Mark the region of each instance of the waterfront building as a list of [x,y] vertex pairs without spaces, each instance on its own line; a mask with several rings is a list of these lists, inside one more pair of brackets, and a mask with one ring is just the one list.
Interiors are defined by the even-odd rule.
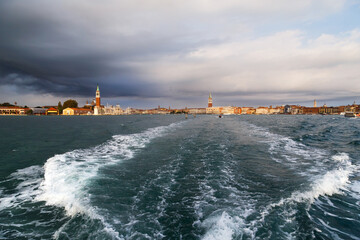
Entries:
[[255,114],[269,114],[269,110],[268,107],[263,107],[259,106],[261,107],[256,108]]
[[291,114],[291,106],[289,105],[285,105],[284,108],[284,114]]
[[46,113],[47,109],[42,107],[33,107],[35,108],[31,108],[33,116],[34,115],[46,115]]
[[94,103],[89,103],[89,102],[87,99],[85,106],[84,104],[84,108],[86,108],[93,109],[94,105],[95,107],[95,103],[93,104]]
[[171,109],[170,112],[172,114],[185,114],[183,113],[188,114],[190,110],[187,108],[183,108],[185,109]]
[[282,108],[278,107],[273,108],[272,106],[268,109],[268,113],[271,114],[280,114],[281,113],[281,109]]
[[163,108],[159,106],[157,107],[159,108],[151,109],[141,110],[141,114],[170,114],[171,110],[167,108]]
[[248,109],[247,107],[246,114],[255,114],[256,113],[256,109],[252,107],[249,107]]
[[251,108],[249,107],[243,107],[241,108],[242,114],[247,114],[247,111]]
[[316,108],[317,107],[317,103],[315,99],[314,102],[314,103],[313,107]]
[[302,107],[302,110],[303,114],[319,114],[319,108],[317,107]]
[[322,114],[340,114],[339,108],[337,107],[330,107],[324,106],[319,108],[319,113]]
[[221,107],[207,107],[206,110],[206,114],[220,114],[222,109],[219,108]]
[[59,113],[58,109],[57,109],[53,107],[49,108],[46,110],[46,115],[59,115]]
[[228,115],[232,115],[236,114],[240,111],[241,114],[241,108],[236,107],[232,106],[226,106],[222,108],[222,114]]
[[113,106],[111,105],[106,105],[108,106],[104,107],[104,114],[107,115],[119,115],[124,114],[124,112],[122,108],[121,109],[120,105]]
[[242,114],[242,108],[240,107],[236,107],[234,110],[234,114]]
[[189,114],[206,114],[206,108],[189,108],[188,111]]
[[17,106],[0,106],[0,115],[25,115],[26,113],[29,109],[28,108],[24,108]]
[[128,108],[125,109],[124,114],[128,115],[135,114],[143,114],[141,113],[145,110],[137,109],[136,109],[128,107]]
[[241,113],[241,108],[230,106],[226,106],[222,107],[210,107],[206,108],[206,114],[222,114],[226,115],[239,114]]
[[63,110],[63,115],[92,115],[92,113],[91,109],[83,108],[67,108]]
[[291,114],[295,114],[293,115],[298,114],[303,114],[303,111],[301,106],[297,105],[291,105]]

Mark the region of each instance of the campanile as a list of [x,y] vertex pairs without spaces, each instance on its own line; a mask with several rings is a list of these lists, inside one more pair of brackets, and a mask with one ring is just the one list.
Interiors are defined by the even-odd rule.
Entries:
[[99,85],[97,85],[96,96],[96,106],[99,107],[100,107],[100,103],[101,105],[100,100],[100,94]]
[[212,107],[213,106],[212,101],[212,97],[210,92],[209,94],[208,103],[208,107]]

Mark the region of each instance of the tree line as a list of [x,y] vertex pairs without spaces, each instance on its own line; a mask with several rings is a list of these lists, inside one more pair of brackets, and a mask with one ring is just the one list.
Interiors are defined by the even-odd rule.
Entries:
[[59,113],[62,113],[63,110],[67,108],[77,108],[78,106],[78,102],[76,100],[70,99],[68,100],[67,100],[63,103],[65,104],[61,104],[61,101],[59,101],[58,105],[58,109]]

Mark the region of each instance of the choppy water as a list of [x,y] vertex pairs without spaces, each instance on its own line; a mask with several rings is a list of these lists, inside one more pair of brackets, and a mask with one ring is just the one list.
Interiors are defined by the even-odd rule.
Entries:
[[183,116],[156,116],[60,117],[0,117],[0,165],[0,239],[223,239],[360,239],[360,120],[335,116],[226,116],[220,119],[215,116],[199,116],[185,120]]

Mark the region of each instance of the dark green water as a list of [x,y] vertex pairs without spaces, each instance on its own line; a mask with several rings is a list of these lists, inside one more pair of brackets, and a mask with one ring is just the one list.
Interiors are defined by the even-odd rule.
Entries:
[[183,116],[154,116],[6,117],[0,117],[0,165],[0,239],[232,239],[360,239],[360,176],[359,172],[360,120],[335,116],[226,116],[220,119],[215,116],[199,116],[185,120]]

